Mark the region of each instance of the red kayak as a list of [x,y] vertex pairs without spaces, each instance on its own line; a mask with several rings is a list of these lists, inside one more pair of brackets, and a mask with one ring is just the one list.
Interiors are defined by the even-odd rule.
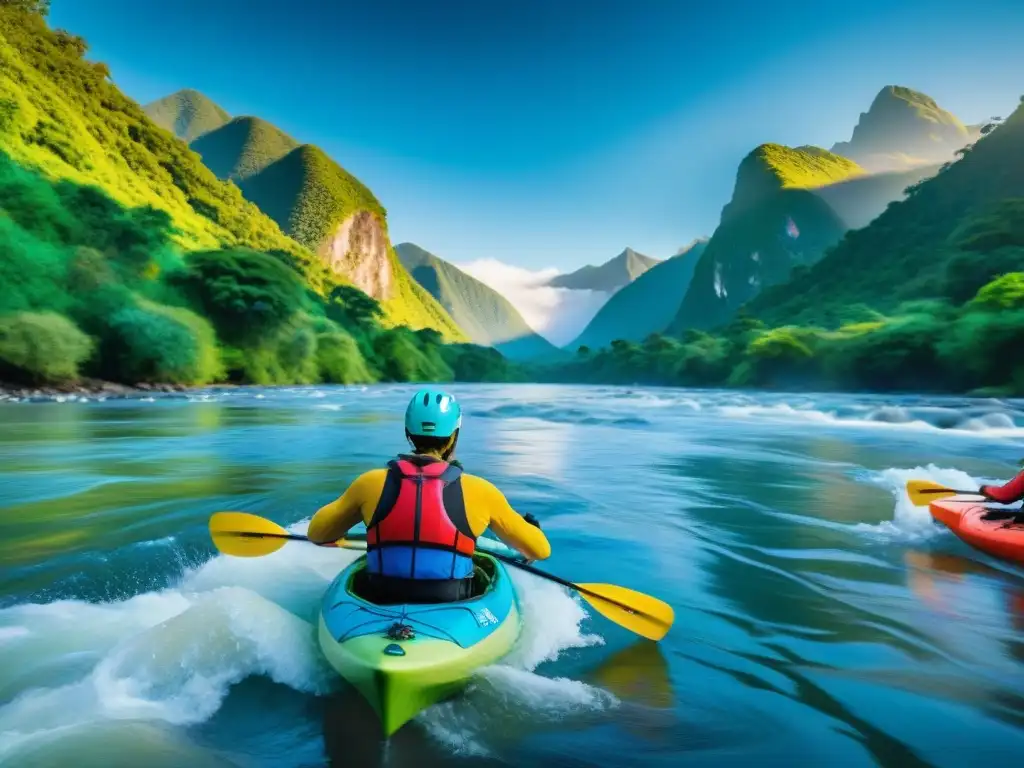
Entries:
[[[962,501],[942,500],[930,503],[930,511],[933,518],[947,526],[955,534],[967,543],[986,553],[1024,565],[1024,522],[1018,522],[1004,513],[985,520],[985,516],[995,511],[981,505],[976,501]],[[1019,520],[1024,520],[1024,509],[1018,512]]]

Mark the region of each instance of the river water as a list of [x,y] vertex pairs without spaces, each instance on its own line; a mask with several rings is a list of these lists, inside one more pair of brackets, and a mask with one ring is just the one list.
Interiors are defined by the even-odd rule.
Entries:
[[949,766],[1014,763],[1024,751],[1024,574],[970,550],[899,496],[904,480],[920,476],[963,487],[1010,476],[1024,454],[1024,402],[990,400],[743,394],[733,392],[522,385],[453,388],[467,412],[459,454],[468,470],[493,480],[517,508],[539,517],[555,551],[543,568],[572,580],[613,582],[660,596],[676,608],[676,625],[659,645],[642,641],[590,611],[560,588],[521,573],[514,576],[528,623],[518,645],[502,664],[481,671],[464,696],[430,709],[384,744],[367,707],[324,666],[313,631],[318,599],[329,581],[355,554],[294,543],[263,559],[232,559],[215,553],[205,529],[210,514],[226,508],[254,512],[301,531],[313,510],[337,496],[353,478],[403,448],[401,417],[410,387],[235,389],[129,400],[0,403],[0,764],[15,766],[430,766],[434,765]]

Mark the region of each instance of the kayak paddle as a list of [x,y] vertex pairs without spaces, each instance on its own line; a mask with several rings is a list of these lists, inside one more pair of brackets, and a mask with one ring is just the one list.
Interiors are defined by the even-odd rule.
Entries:
[[[674,622],[674,611],[670,605],[649,595],[612,584],[594,583],[577,584],[553,575],[511,557],[495,552],[486,552],[491,556],[511,566],[575,591],[589,604],[606,618],[643,637],[657,641],[665,636]],[[209,527],[212,540],[219,551],[228,555],[240,557],[258,557],[278,551],[289,541],[313,542],[305,536],[289,532],[272,521],[252,514],[239,512],[218,512],[211,517]],[[365,537],[349,537],[318,546],[358,549],[365,548]]]
[[933,482],[921,480],[912,480],[907,482],[906,489],[912,504],[916,506],[926,506],[932,501],[944,498],[961,495],[976,496],[983,499],[987,498],[977,490],[954,490]]

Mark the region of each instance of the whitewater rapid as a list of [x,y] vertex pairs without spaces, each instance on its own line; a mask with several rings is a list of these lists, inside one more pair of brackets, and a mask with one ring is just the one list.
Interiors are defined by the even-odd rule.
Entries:
[[[23,604],[0,610],[0,647],[5,661],[0,677],[0,692],[9,702],[0,707],[0,763],[80,728],[129,721],[189,727],[213,717],[234,685],[251,676],[263,676],[303,693],[324,696],[343,685],[318,650],[315,627],[320,598],[330,582],[358,553],[293,545],[261,558],[246,559],[218,555],[197,566],[185,568],[177,581],[163,589],[104,604],[67,599],[43,604]],[[479,671],[480,681],[465,699],[429,710],[419,717],[430,733],[461,750],[485,754],[486,706],[481,706],[481,698],[508,708],[541,708],[556,719],[574,710],[605,709],[617,703],[611,694],[573,680],[545,678],[532,672],[541,663],[555,660],[563,651],[602,643],[601,637],[583,629],[589,616],[580,603],[557,585],[517,572],[511,574],[521,601],[525,628],[516,646],[500,665]],[[304,534],[308,520],[290,529]]]
[[[446,756],[501,760],[532,739],[574,739],[565,733],[604,734],[616,723],[640,723],[682,755],[682,734],[703,716],[731,723],[744,716],[734,705],[764,688],[711,690],[692,660],[702,647],[719,665],[746,665],[773,681],[780,675],[749,660],[772,658],[780,647],[834,658],[840,645],[810,650],[808,638],[848,631],[855,636],[917,610],[871,579],[901,579],[904,557],[952,550],[960,558],[977,557],[905,497],[907,479],[928,479],[965,490],[1006,479],[1024,450],[1024,402],[1019,400],[820,395],[647,388],[453,385],[467,413],[466,454],[523,509],[539,511],[558,558],[546,568],[568,578],[611,581],[666,596],[677,610],[677,626],[662,645],[672,671],[676,709],[651,727],[651,713],[635,714],[622,696],[579,672],[626,635],[559,586],[513,572],[525,619],[524,631],[512,653],[499,664],[479,671],[464,695],[424,711],[415,723]],[[302,707],[338,696],[345,687],[321,657],[314,632],[319,601],[329,582],[357,553],[291,544],[267,557],[248,559],[211,555],[204,522],[215,508],[239,508],[295,522],[289,528],[304,532],[310,511],[342,490],[345,481],[400,447],[400,408],[409,386],[205,390],[101,401],[93,396],[0,404],[0,500],[10,532],[25,539],[4,551],[24,559],[5,567],[0,625],[0,764],[43,766],[119,753],[138,765],[315,764],[329,728],[231,749],[238,732],[272,734],[286,707],[293,729],[306,722]],[[800,595],[806,614],[787,597],[782,616],[756,617],[772,593],[752,594],[761,582]],[[968,649],[981,648],[969,625],[935,624],[937,654],[955,640]],[[1011,631],[990,615],[984,623],[995,660]],[[981,604],[997,610],[988,577],[976,576],[962,587],[982,591]],[[617,735],[604,748],[620,750],[608,764],[622,764],[633,744]],[[873,575],[862,583],[832,577],[853,565]],[[244,700],[260,679],[273,686],[266,702]],[[847,616],[852,624],[814,628],[820,617]],[[1013,668],[1001,662],[992,679],[1015,680]],[[742,730],[746,738],[765,717],[760,711]],[[302,759],[289,755],[296,742],[310,746]],[[868,646],[856,639],[850,652],[856,658]],[[25,555],[25,546],[54,554]]]

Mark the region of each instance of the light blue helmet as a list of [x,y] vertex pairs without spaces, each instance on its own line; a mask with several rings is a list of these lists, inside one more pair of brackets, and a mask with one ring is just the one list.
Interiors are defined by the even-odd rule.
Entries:
[[405,417],[405,428],[411,436],[429,436],[445,438],[452,436],[461,426],[462,420],[461,407],[453,396],[440,390],[424,389],[416,393],[409,402]]

